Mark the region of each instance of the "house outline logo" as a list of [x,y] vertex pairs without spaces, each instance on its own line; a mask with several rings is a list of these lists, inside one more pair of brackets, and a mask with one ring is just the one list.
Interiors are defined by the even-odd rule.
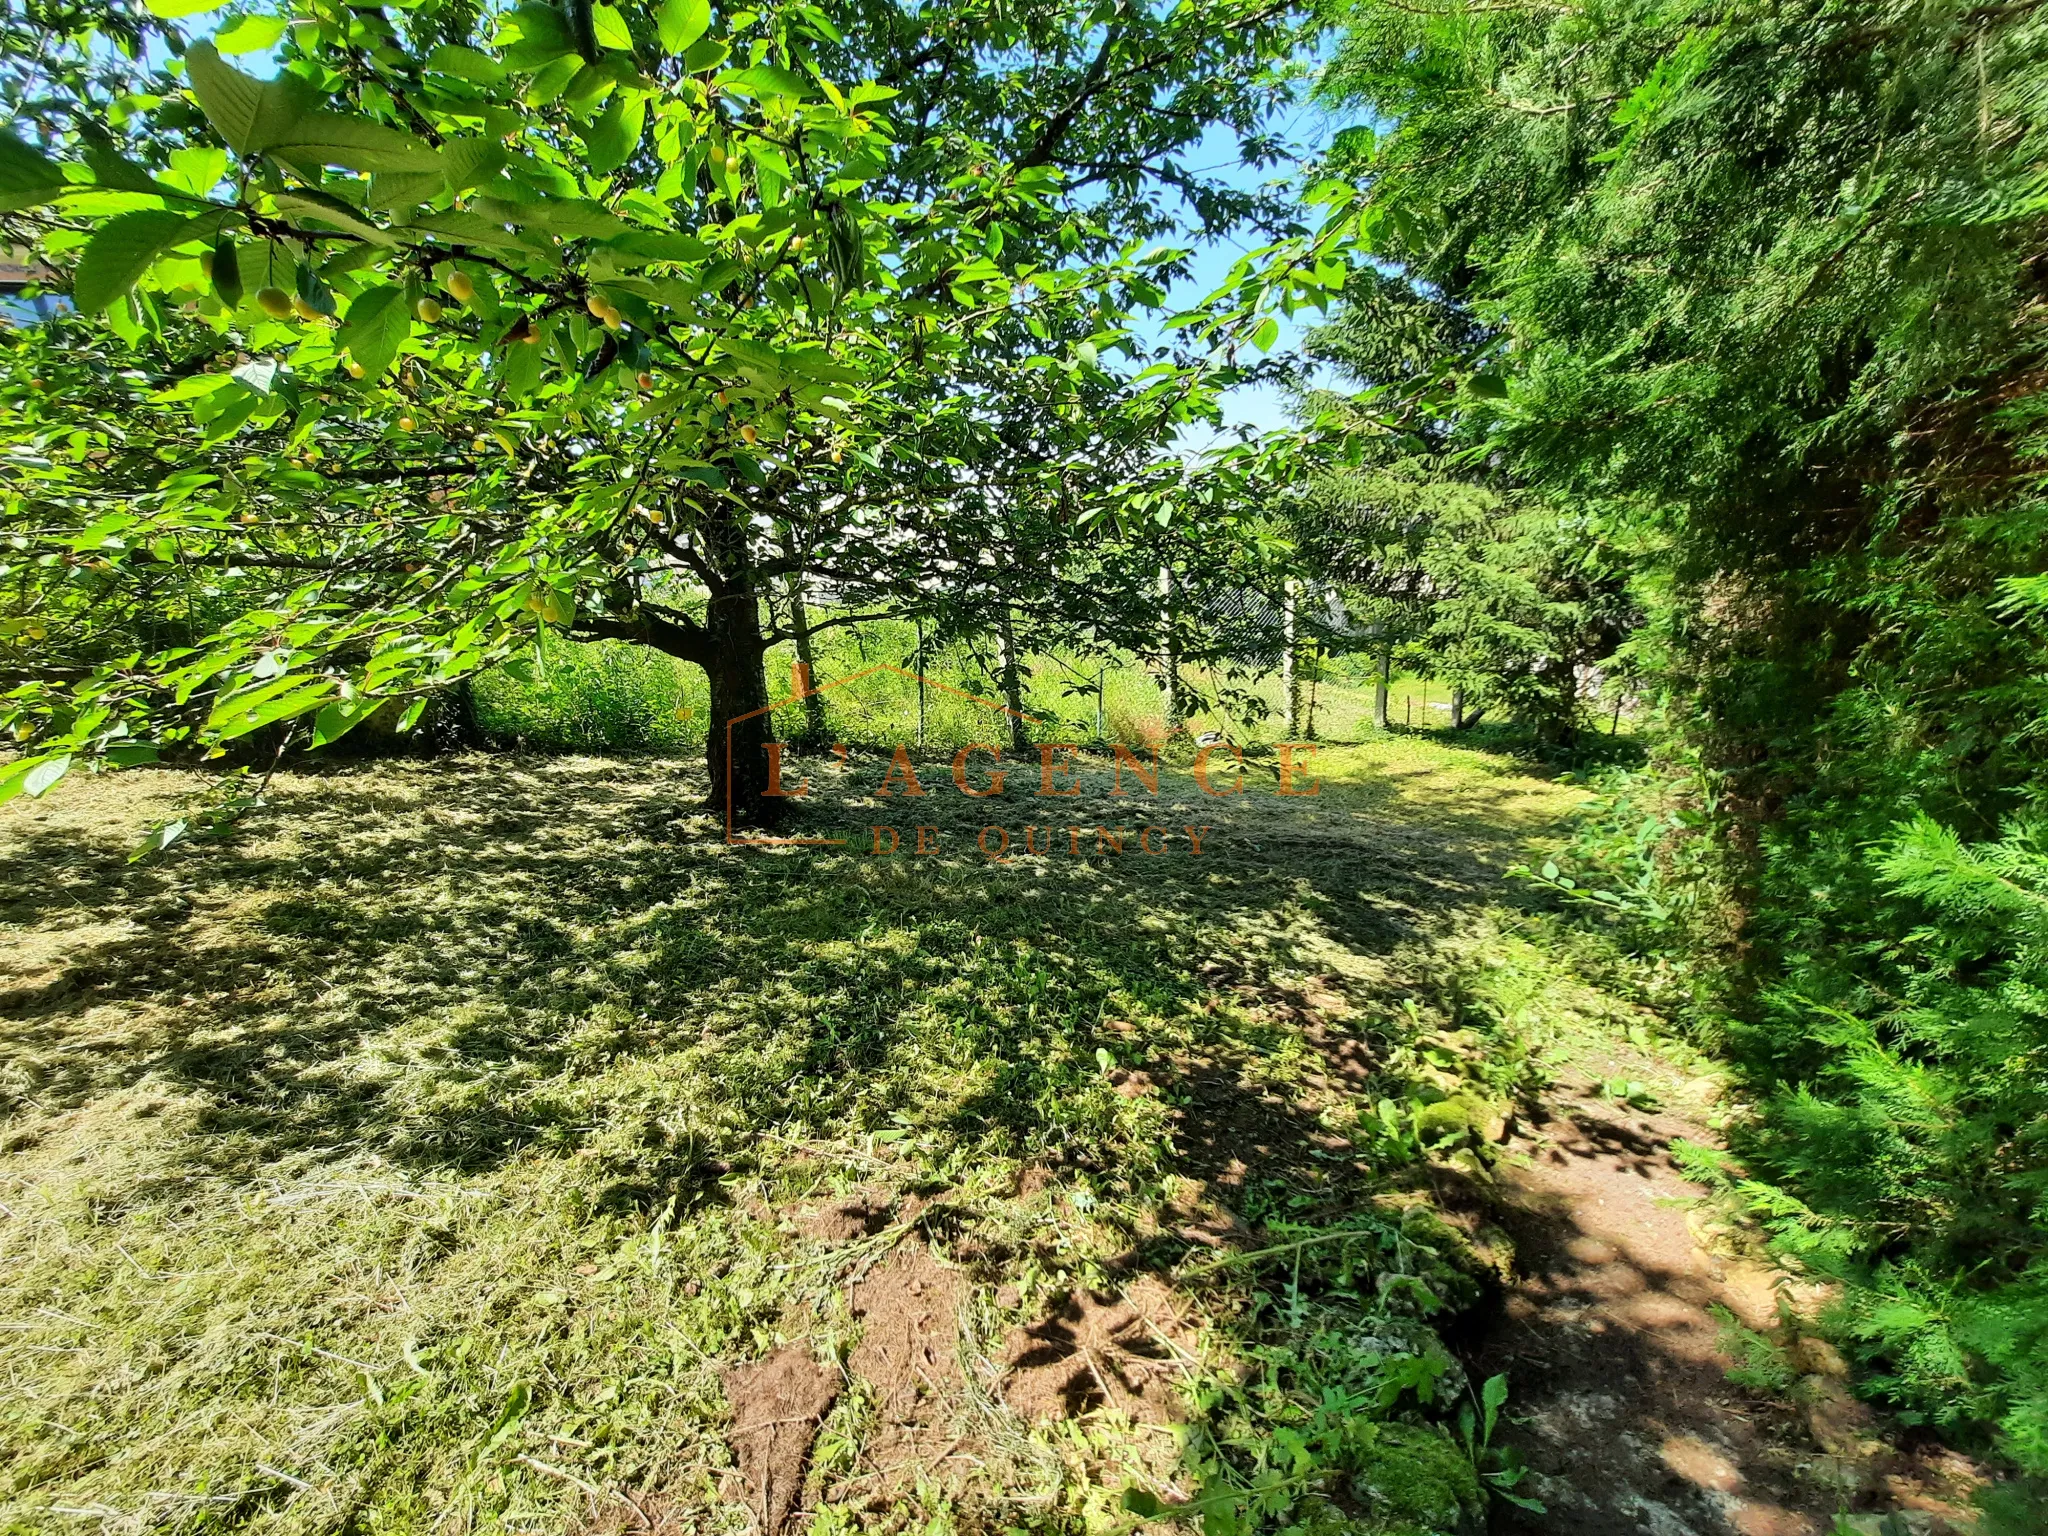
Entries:
[[725,840],[729,846],[846,846],[847,838],[742,836],[737,833],[734,822],[732,729],[740,723],[790,706],[806,698],[831,692],[879,673],[889,672],[966,700],[985,709],[1036,724],[1043,722],[1037,717],[932,678],[915,670],[884,662],[873,664],[847,676],[816,686],[811,683],[808,667],[801,663],[792,666],[792,677],[798,688],[789,696],[726,721],[726,795]]

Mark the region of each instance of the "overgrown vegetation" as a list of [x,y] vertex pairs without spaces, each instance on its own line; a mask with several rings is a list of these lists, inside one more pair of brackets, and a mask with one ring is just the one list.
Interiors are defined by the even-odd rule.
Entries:
[[1422,354],[1370,381],[1440,420],[1445,471],[1571,519],[1630,556],[1643,621],[1623,657],[1661,699],[1660,746],[1648,771],[1607,782],[1575,856],[1546,874],[1576,912],[1603,918],[1642,990],[1739,1065],[1753,1112],[1731,1128],[1734,1158],[1715,1170],[1774,1230],[1784,1255],[1843,1284],[1834,1325],[1864,1368],[1862,1387],[1914,1419],[2048,1473],[2047,1011],[2043,1006],[2044,626],[2048,512],[2040,491],[2043,207],[2038,193],[2048,28],[2037,8],[1907,3],[1412,7],[1360,0],[1331,8],[1345,35],[1324,91],[1376,114],[1338,139],[1337,158],[1370,190],[1399,279],[1357,302],[1452,316],[1420,328]]

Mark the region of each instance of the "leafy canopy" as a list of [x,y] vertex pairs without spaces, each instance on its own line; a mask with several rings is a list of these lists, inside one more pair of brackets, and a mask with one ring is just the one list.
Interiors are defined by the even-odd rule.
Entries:
[[[18,623],[45,632],[10,668],[9,723],[31,746],[0,795],[75,758],[190,741],[213,746],[273,723],[315,716],[326,740],[384,698],[416,694],[513,653],[541,623],[692,648],[706,631],[679,593],[739,591],[809,561],[891,567],[898,592],[917,584],[881,518],[939,521],[950,551],[990,505],[1058,507],[1060,527],[1110,525],[1111,487],[1146,518],[1217,500],[1154,451],[1180,424],[1214,415],[1213,394],[1272,332],[1266,310],[1318,301],[1343,281],[1351,202],[1333,185],[1321,228],[1273,227],[1271,200],[1208,184],[1180,159],[1217,122],[1269,155],[1261,124],[1288,90],[1292,22],[1273,6],[852,8],[732,10],[675,0],[658,7],[301,9],[238,14],[202,43],[167,24],[139,45],[91,17],[57,50],[72,60],[164,48],[170,75],[107,99],[55,67],[29,142],[0,147],[0,196],[85,316],[14,344],[11,390],[25,408],[8,488]],[[1192,210],[1197,221],[1261,221],[1277,237],[1245,260],[1209,304],[1174,321],[1177,356],[1148,358],[1131,317],[1161,306],[1185,252],[1146,243]],[[94,619],[176,579],[185,583],[172,645],[133,648]],[[267,50],[278,64],[269,79],[233,60]],[[1241,456],[1220,465],[1226,484],[1245,484]]]

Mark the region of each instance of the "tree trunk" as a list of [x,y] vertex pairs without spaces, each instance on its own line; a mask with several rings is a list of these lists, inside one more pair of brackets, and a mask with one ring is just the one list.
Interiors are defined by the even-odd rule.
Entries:
[[1181,725],[1181,705],[1178,673],[1179,653],[1174,611],[1174,582],[1171,566],[1161,565],[1158,578],[1162,640],[1162,683],[1165,730],[1169,735]]
[[1285,735],[1291,741],[1299,738],[1301,708],[1296,618],[1298,583],[1294,578],[1287,578],[1283,588],[1281,610],[1282,632],[1282,677],[1285,719]]
[[1463,730],[1466,723],[1464,715],[1464,691],[1462,687],[1453,687],[1450,704],[1450,725],[1453,730]]
[[764,671],[767,642],[762,632],[760,595],[746,522],[736,516],[707,519],[700,529],[711,587],[696,658],[707,674],[710,698],[706,753],[710,784],[706,805],[728,829],[773,826],[787,805],[784,799],[765,794],[769,782],[767,744],[775,738]]
[[997,634],[999,680],[1008,714],[1009,739],[1012,751],[1019,755],[1027,754],[1029,747],[1027,724],[1023,714],[1022,681],[1012,617],[1009,606],[1006,601],[999,607]]
[[[801,572],[792,572],[788,578],[787,588],[794,648],[809,687],[815,689],[817,682],[813,648]],[[806,693],[803,700],[804,716],[802,739],[809,746],[821,746],[830,738],[823,696],[815,691]]]
[[765,794],[769,784],[768,743],[775,738],[763,665],[769,642],[763,632],[753,566],[740,527],[708,523],[701,529],[709,559],[695,563],[711,592],[702,621],[647,603],[617,615],[579,615],[571,634],[578,641],[622,641],[646,646],[703,669],[710,692],[704,757],[710,786],[704,804],[730,831],[745,826],[772,827],[786,806],[784,799]]
[[768,783],[767,745],[774,737],[763,666],[766,647],[760,627],[757,595],[748,582],[733,581],[726,592],[713,597],[707,607],[705,624],[706,652],[701,662],[709,681],[710,703],[706,750],[711,787],[706,806],[734,827],[772,825],[783,808],[781,801],[765,794]]
[[1392,643],[1389,639],[1383,646],[1380,655],[1379,670],[1374,692],[1374,723],[1377,729],[1384,731],[1390,729],[1389,710],[1392,652]]
[[1576,668],[1568,663],[1559,662],[1547,669],[1556,682],[1553,709],[1537,722],[1537,739],[1541,745],[1555,749],[1569,748],[1576,742],[1577,686]]

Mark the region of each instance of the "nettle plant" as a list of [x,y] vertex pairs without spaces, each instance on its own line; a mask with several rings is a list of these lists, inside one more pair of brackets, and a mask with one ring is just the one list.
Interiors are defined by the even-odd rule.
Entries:
[[[1342,285],[1356,206],[1334,185],[1317,229],[1290,223],[1278,199],[1202,179],[1179,156],[1222,124],[1255,160],[1279,155],[1262,123],[1290,98],[1295,22],[1277,5],[865,5],[711,10],[705,0],[484,9],[452,3],[233,13],[202,43],[165,18],[208,11],[203,0],[151,0],[155,23],[112,10],[39,42],[41,63],[7,81],[17,136],[0,140],[4,231],[72,310],[6,337],[0,703],[21,755],[0,773],[0,796],[44,790],[76,764],[145,761],[163,749],[210,751],[269,726],[323,745],[390,700],[412,700],[531,647],[537,628],[653,646],[707,672],[712,802],[767,820],[764,652],[809,621],[763,601],[829,581],[837,623],[936,608],[963,590],[1007,621],[1004,572],[1033,573],[1018,600],[1058,610],[1046,582],[1065,572],[1097,635],[1157,633],[1156,563],[1126,549],[1193,515],[1219,528],[1284,470],[1291,443],[1229,449],[1200,464],[1161,451],[1274,339],[1273,310],[1320,302]],[[1162,308],[1187,251],[1158,241],[1186,226],[1263,229],[1270,237],[1201,308],[1163,321],[1172,346],[1142,346],[1133,318]],[[229,61],[266,56],[270,79]]]

